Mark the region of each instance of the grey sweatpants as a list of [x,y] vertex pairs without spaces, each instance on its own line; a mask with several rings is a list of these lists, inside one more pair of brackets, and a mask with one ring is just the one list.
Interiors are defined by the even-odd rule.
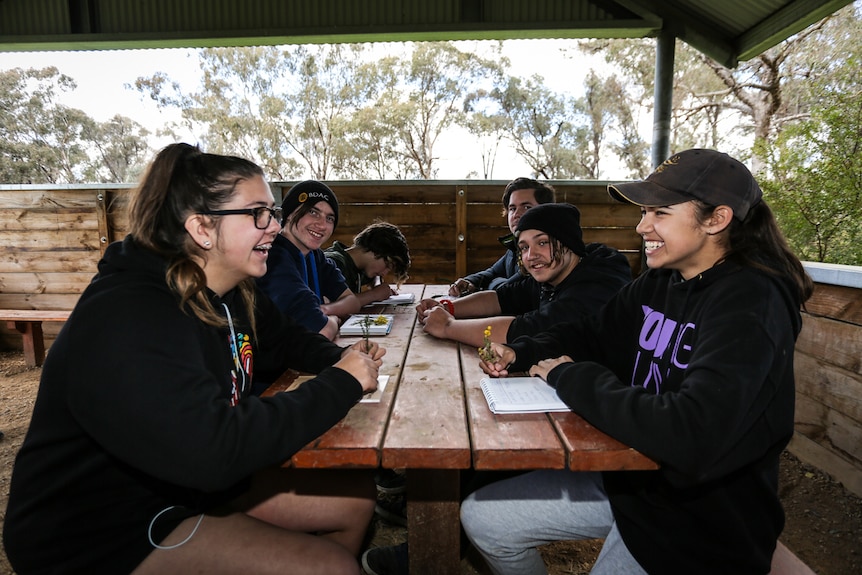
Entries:
[[500,575],[531,575],[548,574],[537,546],[554,541],[604,538],[603,547],[591,571],[591,575],[647,575],[631,555],[619,535],[603,485],[601,474],[596,472],[574,472],[566,470],[541,470],[527,473],[488,485],[471,494],[461,504],[461,521],[467,536],[483,556],[494,573]]

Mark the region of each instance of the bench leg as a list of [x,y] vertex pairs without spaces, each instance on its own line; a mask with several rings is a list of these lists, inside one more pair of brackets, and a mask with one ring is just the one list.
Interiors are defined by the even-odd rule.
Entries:
[[42,326],[40,321],[11,321],[6,323],[10,329],[14,329],[22,334],[22,345],[26,364],[31,367],[41,366],[44,360],[45,354],[44,340],[43,335]]
[[410,575],[457,575],[460,571],[460,472],[456,469],[437,470],[421,469],[408,469],[407,474],[407,501],[409,568]]

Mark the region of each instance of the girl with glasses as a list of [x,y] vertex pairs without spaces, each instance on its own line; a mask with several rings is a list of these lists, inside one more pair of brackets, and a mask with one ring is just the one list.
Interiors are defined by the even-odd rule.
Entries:
[[[254,280],[266,273],[269,252],[280,228],[280,215],[260,167],[244,159],[204,153],[187,144],[174,144],[159,152],[130,201],[130,235],[108,247],[95,276],[52,346],[44,365],[31,425],[14,467],[3,533],[7,555],[17,573],[267,573],[302,572],[359,573],[358,554],[375,505],[375,489],[371,472],[300,470],[280,467],[298,450],[343,418],[364,393],[375,388],[384,350],[373,343],[344,348],[298,327],[257,290]],[[256,370],[284,371],[289,367],[319,375],[297,390],[262,399],[250,394]]]

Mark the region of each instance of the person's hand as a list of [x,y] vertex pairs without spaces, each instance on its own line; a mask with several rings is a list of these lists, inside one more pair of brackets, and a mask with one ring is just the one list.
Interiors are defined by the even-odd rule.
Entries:
[[455,318],[446,310],[442,306],[439,306],[428,309],[419,316],[425,332],[433,336],[440,338],[445,338],[447,328]]
[[529,370],[529,375],[539,377],[546,381],[548,373],[556,367],[564,363],[574,363],[571,357],[565,355],[557,358],[551,358],[542,360],[537,364],[532,366]]
[[516,353],[508,346],[498,343],[491,343],[491,349],[497,358],[494,362],[480,361],[480,366],[483,372],[494,377],[505,377],[509,374],[508,370],[508,366],[516,360]]
[[372,301],[383,301],[394,295],[397,295],[398,292],[390,287],[389,284],[383,284],[383,283],[367,290],[372,293],[374,298]]
[[[349,373],[356,378],[362,387],[364,393],[371,392],[377,389],[377,380],[379,372],[379,367],[383,364],[381,359],[375,359],[371,354],[355,349],[356,343],[344,352],[341,359],[333,365]],[[365,342],[357,342],[363,346]]]
[[460,278],[451,285],[449,289],[449,295],[453,297],[460,297],[475,292],[476,288],[471,282],[463,278]]
[[370,338],[366,340],[364,338],[361,340],[356,342],[347,348],[342,353],[342,359],[351,349],[365,353],[375,360],[380,360],[386,354],[386,349],[381,346]]
[[416,305],[416,309],[419,320],[423,324],[425,320],[425,312],[436,307],[440,307],[441,305],[438,300],[430,298],[424,298]]

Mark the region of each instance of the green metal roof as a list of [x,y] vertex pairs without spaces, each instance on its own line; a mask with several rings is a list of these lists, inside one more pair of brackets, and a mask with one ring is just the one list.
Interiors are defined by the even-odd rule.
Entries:
[[314,43],[533,38],[620,38],[653,37],[665,30],[729,67],[755,56],[851,2],[847,0],[0,0],[0,51],[79,50],[134,48],[227,46]]

